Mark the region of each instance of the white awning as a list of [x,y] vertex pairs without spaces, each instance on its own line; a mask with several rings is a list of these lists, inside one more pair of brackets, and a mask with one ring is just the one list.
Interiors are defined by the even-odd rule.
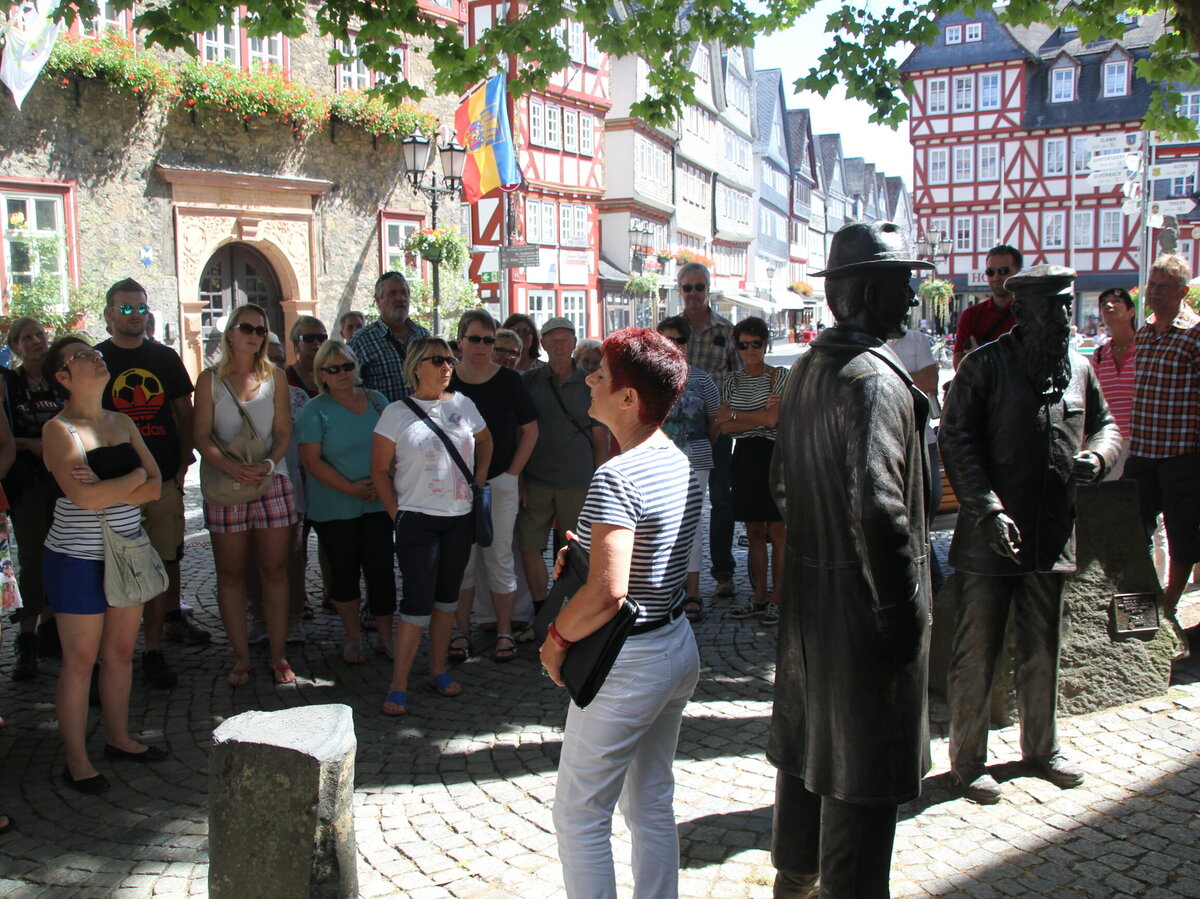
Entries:
[[772,313],[776,311],[776,304],[770,300],[763,299],[752,294],[740,291],[729,291],[724,293],[722,298],[728,302],[741,306],[757,309],[768,313]]

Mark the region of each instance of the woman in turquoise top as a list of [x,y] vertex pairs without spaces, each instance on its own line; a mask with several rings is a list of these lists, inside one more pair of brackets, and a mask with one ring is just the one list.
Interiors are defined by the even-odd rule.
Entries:
[[340,340],[329,339],[323,344],[314,361],[314,376],[320,392],[306,404],[294,423],[300,459],[307,474],[307,515],[326,550],[330,565],[330,597],[338,609],[347,637],[342,654],[345,662],[357,665],[366,661],[359,620],[359,574],[366,580],[368,605],[377,625],[381,652],[391,647],[391,625],[396,606],[391,522],[378,497],[369,473],[373,430],[388,402],[382,394],[358,385],[356,354]]

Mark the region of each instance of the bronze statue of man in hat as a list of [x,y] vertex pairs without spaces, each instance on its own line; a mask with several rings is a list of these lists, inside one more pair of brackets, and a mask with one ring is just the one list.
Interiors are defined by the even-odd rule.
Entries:
[[1000,786],[986,768],[991,683],[1011,610],[1016,631],[1015,670],[1022,756],[1039,775],[1064,789],[1081,784],[1084,774],[1061,754],[1056,731],[1057,689],[1063,574],[1075,571],[1074,500],[1076,484],[1098,482],[1117,459],[1121,437],[1101,392],[1093,367],[1069,346],[1075,271],[1043,264],[1006,280],[1017,325],[1012,331],[968,354],[960,365],[943,410],[939,438],[944,465],[960,503],[949,559],[962,583],[948,679],[951,767],[961,793],[976,802],[988,804],[1001,800]]
[[903,334],[914,294],[910,282],[912,269],[934,267],[913,257],[897,224],[849,224],[834,234],[824,288],[837,325],[823,331],[794,365],[782,396],[773,469],[773,486],[787,525],[787,552],[773,714],[766,756],[778,768],[773,847],[776,897],[807,897],[819,879],[821,896],[872,899],[889,896],[889,875],[898,805],[917,796],[928,761],[926,697],[930,589],[925,508],[928,474],[924,427],[929,405],[885,340]]

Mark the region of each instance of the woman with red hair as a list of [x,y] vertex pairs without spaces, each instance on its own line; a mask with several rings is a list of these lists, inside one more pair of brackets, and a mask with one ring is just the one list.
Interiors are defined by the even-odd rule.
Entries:
[[597,696],[585,711],[573,704],[568,710],[554,805],[554,818],[567,897],[616,896],[610,821],[619,797],[632,837],[635,894],[667,899],[678,895],[678,836],[673,811],[674,780],[671,772],[683,711],[698,682],[699,657],[692,631],[683,613],[688,555],[700,515],[702,495],[687,458],[660,427],[684,387],[689,369],[681,348],[654,331],[627,328],[605,340],[600,368],[586,379],[592,391],[591,417],[608,426],[623,451],[596,470],[578,521],[578,538],[591,558],[589,579],[557,617],[540,652],[544,668],[558,684],[568,648],[611,620],[627,595],[641,607],[635,625]]

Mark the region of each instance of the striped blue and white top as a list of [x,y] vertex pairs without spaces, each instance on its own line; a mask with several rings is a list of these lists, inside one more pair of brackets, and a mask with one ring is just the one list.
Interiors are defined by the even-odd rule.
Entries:
[[[98,561],[104,561],[104,544],[98,514],[95,510],[82,509],[65,497],[59,497],[56,501],[52,524],[44,543],[45,547],[59,553],[77,558]],[[103,510],[107,524],[116,534],[132,538],[139,535],[141,528],[141,510],[139,506],[118,503]]]
[[674,444],[654,442],[642,444],[613,458],[595,471],[578,523],[578,538],[590,555],[592,530],[594,524],[605,524],[634,531],[634,545],[627,594],[641,605],[642,611],[637,624],[662,619],[684,598],[688,557],[701,513],[702,495],[687,458]]
[[[756,411],[764,409],[771,394],[781,394],[789,372],[788,368],[767,366],[762,374],[755,376],[747,375],[744,371],[732,372],[724,378],[721,388],[722,402],[730,404],[731,408],[739,412],[748,411]],[[732,435],[734,439],[746,437],[765,437],[772,440],[776,439],[776,428],[763,426]]]

